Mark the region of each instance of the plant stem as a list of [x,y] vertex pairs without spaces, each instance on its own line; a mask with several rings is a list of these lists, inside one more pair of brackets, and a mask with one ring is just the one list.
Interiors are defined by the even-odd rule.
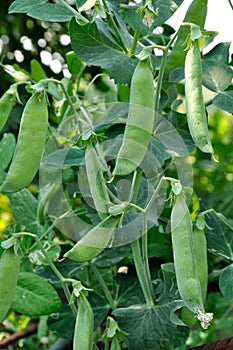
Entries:
[[154,295],[153,290],[151,277],[149,265],[148,252],[148,233],[147,220],[147,216],[145,213],[143,216],[143,227],[142,246],[142,252],[144,267],[146,276],[146,280],[148,285],[148,289],[149,289],[154,301]]
[[133,258],[137,274],[139,281],[141,287],[147,304],[151,306],[155,305],[154,304],[153,299],[153,295],[151,295],[151,292],[149,288],[148,289],[148,284],[146,278],[146,274],[143,263],[140,249],[139,240],[136,240],[131,243],[132,252],[133,254]]
[[103,3],[107,13],[108,13],[110,21],[113,27],[117,38],[124,51],[127,53],[128,51],[127,46],[126,46],[119,30],[117,26],[111,11],[109,8],[106,0],[103,0]]
[[[50,267],[59,280],[61,281],[64,292],[68,302],[70,302],[71,296],[69,289],[66,283],[65,279],[60,272],[56,267],[44,248],[42,244],[36,234],[34,234],[27,232],[20,232],[19,235],[21,236],[26,235],[24,236],[29,236],[35,239],[35,240],[45,257]],[[73,304],[75,303],[69,303],[70,307],[75,318],[77,314],[77,310],[75,305]]]
[[232,5],[231,0],[228,0],[228,2],[232,10],[233,10],[233,3]]
[[116,304],[109,290],[109,289],[106,284],[105,281],[102,276],[97,267],[93,264],[92,263],[91,268],[93,271],[101,286],[107,300],[112,310],[113,308],[113,311],[116,307]]
[[130,52],[131,57],[133,54],[134,56],[137,46],[138,40],[140,35],[139,31],[136,30],[134,34],[133,40]]

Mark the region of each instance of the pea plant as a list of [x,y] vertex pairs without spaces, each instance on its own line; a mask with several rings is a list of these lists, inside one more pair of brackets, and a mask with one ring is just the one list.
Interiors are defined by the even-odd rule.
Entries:
[[[24,14],[40,23],[59,23],[65,27],[72,43],[63,58],[68,75],[61,77],[47,76],[42,63],[34,58],[30,63],[30,70],[1,62],[1,69],[14,80],[0,98],[0,160],[0,193],[9,199],[14,219],[5,229],[1,239],[0,280],[0,321],[5,332],[20,317],[36,323],[37,337],[27,345],[27,339],[21,340],[20,349],[33,349],[114,350],[118,349],[141,350],[180,350],[228,336],[233,322],[232,311],[233,290],[231,282],[233,253],[232,236],[233,231],[232,212],[225,212],[224,202],[214,201],[215,187],[208,193],[203,191],[201,185],[208,184],[208,176],[202,172],[205,165],[212,169],[207,175],[211,178],[233,173],[230,167],[223,170],[225,153],[216,141],[221,139],[230,154],[230,140],[223,137],[224,124],[231,125],[232,101],[232,72],[228,42],[210,46],[218,33],[205,30],[205,22],[208,11],[208,0],[193,0],[176,32],[166,22],[182,4],[182,0],[168,1],[148,0],[136,1],[78,0],[74,1],[16,0],[11,2],[8,11],[9,16]],[[10,117],[17,108],[21,111],[19,130],[11,130]]]

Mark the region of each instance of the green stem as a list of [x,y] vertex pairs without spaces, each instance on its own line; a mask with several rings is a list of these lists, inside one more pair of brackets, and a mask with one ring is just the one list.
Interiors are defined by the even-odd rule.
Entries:
[[148,288],[150,291],[151,296],[153,296],[153,299],[155,303],[153,289],[152,285],[152,281],[150,272],[148,254],[148,233],[147,220],[147,216],[145,213],[143,216],[143,227],[142,246],[142,253],[144,265],[146,281],[147,281]]
[[106,283],[98,269],[93,263],[91,266],[91,268],[94,273],[96,278],[98,279],[99,283],[101,286],[107,300],[112,310],[113,308],[113,311],[116,307],[116,304],[106,284]]
[[232,5],[231,0],[228,0],[228,2],[232,10],[233,10],[233,3]]
[[113,27],[117,38],[123,49],[127,54],[128,51],[127,46],[126,46],[119,30],[117,26],[111,11],[109,8],[106,0],[103,0],[103,3],[107,13],[108,13],[110,21]]
[[147,304],[151,306],[155,305],[154,304],[150,289],[148,288],[148,284],[146,280],[146,275],[143,263],[140,249],[139,240],[135,240],[135,241],[131,243],[132,252],[133,254],[133,258],[137,274],[139,281],[141,287]]
[[137,45],[139,38],[140,34],[139,31],[136,30],[134,34],[133,40],[130,52],[130,56],[133,56],[135,53],[137,46]]
[[159,102],[161,93],[163,77],[166,64],[167,55],[168,51],[168,48],[164,49],[166,50],[163,50],[163,54],[161,64],[160,66],[158,78],[156,91],[155,98],[155,111],[156,115],[158,114],[159,110]]
[[[42,244],[36,234],[34,234],[27,232],[20,232],[19,235],[22,236],[29,236],[33,238],[36,242],[44,255],[50,267],[59,280],[61,281],[64,292],[68,302],[70,302],[71,296],[70,292],[65,279],[60,272],[56,267],[44,248]],[[73,304],[75,303],[70,303],[70,307],[75,318],[77,314],[77,310],[75,305]]]

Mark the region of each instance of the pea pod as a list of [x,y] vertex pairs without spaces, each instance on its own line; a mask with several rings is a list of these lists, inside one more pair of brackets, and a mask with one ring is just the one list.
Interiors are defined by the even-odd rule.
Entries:
[[[186,48],[185,43],[187,39],[190,29],[185,26],[181,27],[173,48],[168,58],[165,69],[164,75],[165,79],[168,79],[170,73],[174,68],[184,67],[184,64],[187,51],[184,49]],[[204,28],[207,12],[208,0],[193,0],[187,11],[185,16],[183,22],[187,22],[196,24],[196,25],[200,26],[201,30],[205,29]]]
[[0,131],[2,130],[8,118],[15,103],[15,96],[7,91],[2,95],[2,96],[0,99]]
[[84,262],[92,259],[102,252],[107,245],[114,236],[115,229],[119,221],[119,217],[109,216],[99,223],[100,224],[94,227],[82,238],[72,247],[72,249],[65,253],[64,257],[72,259],[78,262]]
[[176,201],[172,209],[171,218],[171,222],[172,242],[174,262],[178,288],[180,295],[188,309],[194,313],[201,322],[202,328],[207,328],[213,317],[213,313],[205,313],[201,285],[198,276],[194,250],[194,244],[192,223],[189,211],[183,194],[182,193],[176,196]]
[[[207,250],[207,246],[205,232],[204,228],[200,229],[196,226],[195,226],[193,234],[193,239],[194,253],[196,264],[198,278],[200,282],[203,304],[205,301],[207,292],[208,278],[208,273]],[[181,310],[180,314],[180,318],[181,318],[183,322],[190,326],[191,326],[196,323],[197,318],[196,318],[194,313],[190,311],[187,307],[183,307]]]
[[147,61],[140,61],[137,66],[133,74],[131,83],[130,94],[129,112],[125,129],[123,141],[117,156],[115,167],[113,171],[113,176],[118,175],[122,176],[127,175],[134,171],[141,163],[145,155],[151,134],[152,134],[155,121],[155,110],[154,112],[155,105],[154,84],[152,71]]
[[185,91],[187,115],[187,119],[190,133],[195,143],[200,150],[207,153],[213,153],[213,150],[208,130],[208,125],[203,98],[202,89],[202,67],[200,51],[199,46],[197,38],[192,44],[187,54],[185,62]]
[[20,259],[14,252],[14,248],[9,248],[3,252],[1,257],[0,264],[0,323],[4,320],[11,306],[14,296],[17,284],[18,277],[20,265]]
[[73,350],[92,350],[93,344],[94,317],[93,312],[93,311],[87,299],[83,294],[81,292],[78,301],[78,309],[75,327],[74,337]]
[[29,185],[38,170],[43,152],[46,139],[46,135],[48,120],[48,115],[47,106],[44,94],[40,92],[33,94],[27,102],[22,115],[16,149],[8,172],[5,180],[0,189],[1,192],[16,192]]
[[108,214],[108,206],[111,204],[110,201],[105,180],[103,175],[101,163],[97,153],[91,142],[89,140],[86,147],[85,158],[86,172],[89,186],[91,195],[94,203],[95,208],[99,214],[100,218],[104,219]]

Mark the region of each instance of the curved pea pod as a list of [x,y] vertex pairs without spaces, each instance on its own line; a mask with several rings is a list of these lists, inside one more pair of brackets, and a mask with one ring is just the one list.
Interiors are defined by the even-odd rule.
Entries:
[[136,67],[132,77],[130,92],[130,97],[129,110],[122,144],[118,153],[115,167],[113,171],[113,176],[118,175],[122,176],[127,175],[134,171],[141,163],[145,155],[147,148],[155,123],[155,103],[154,84],[152,71],[147,61],[140,61]]
[[116,217],[109,216],[106,218],[96,226],[94,227],[83,237],[72,247],[72,249],[65,253],[63,257],[69,258],[78,262],[85,262],[92,259],[102,252],[108,244],[114,237],[115,229],[120,219]]
[[94,318],[93,311],[90,304],[87,299],[83,294],[84,293],[80,293],[80,295],[78,299],[78,309],[76,321],[75,326],[74,337],[73,350],[92,350],[93,344],[94,321]]
[[172,242],[174,262],[178,288],[180,294],[187,308],[191,311],[196,314],[197,319],[199,319],[203,328],[208,328],[209,324],[213,317],[213,313],[205,313],[202,292],[201,286],[198,275],[194,250],[194,244],[192,223],[189,211],[183,194],[182,193],[176,196],[176,201],[172,209],[171,218],[171,222]]
[[15,104],[15,96],[7,91],[2,95],[2,96],[0,99],[0,131],[2,130],[11,112],[13,107]]
[[0,189],[1,192],[16,192],[29,185],[38,170],[43,153],[46,139],[46,135],[48,123],[48,114],[47,105],[44,94],[40,92],[33,94],[27,102],[24,109],[21,121],[16,149],[8,172],[6,176],[5,180]]
[[105,180],[103,175],[101,163],[98,155],[95,148],[92,146],[91,142],[87,142],[85,157],[86,172],[90,191],[94,204],[96,210],[99,214],[100,218],[103,219],[108,216],[108,207],[111,203],[109,197]]
[[[173,48],[168,58],[165,68],[164,76],[167,80],[171,71],[176,68],[184,67],[185,59],[187,53],[185,44],[190,30],[191,29],[186,26],[181,27],[176,40]],[[203,30],[204,28],[207,12],[208,0],[193,0],[187,11],[185,16],[183,22],[193,23],[197,25]]]
[[208,129],[208,122],[203,99],[202,86],[202,71],[201,56],[199,46],[197,38],[192,44],[187,54],[185,62],[185,95],[186,101],[187,119],[190,133],[195,143],[200,150],[206,153],[212,153],[213,155],[213,150]]
[[14,248],[9,248],[3,252],[1,257],[0,264],[0,323],[4,320],[10,308],[13,301],[14,296],[17,284],[18,277],[20,265],[20,258],[14,252]]

